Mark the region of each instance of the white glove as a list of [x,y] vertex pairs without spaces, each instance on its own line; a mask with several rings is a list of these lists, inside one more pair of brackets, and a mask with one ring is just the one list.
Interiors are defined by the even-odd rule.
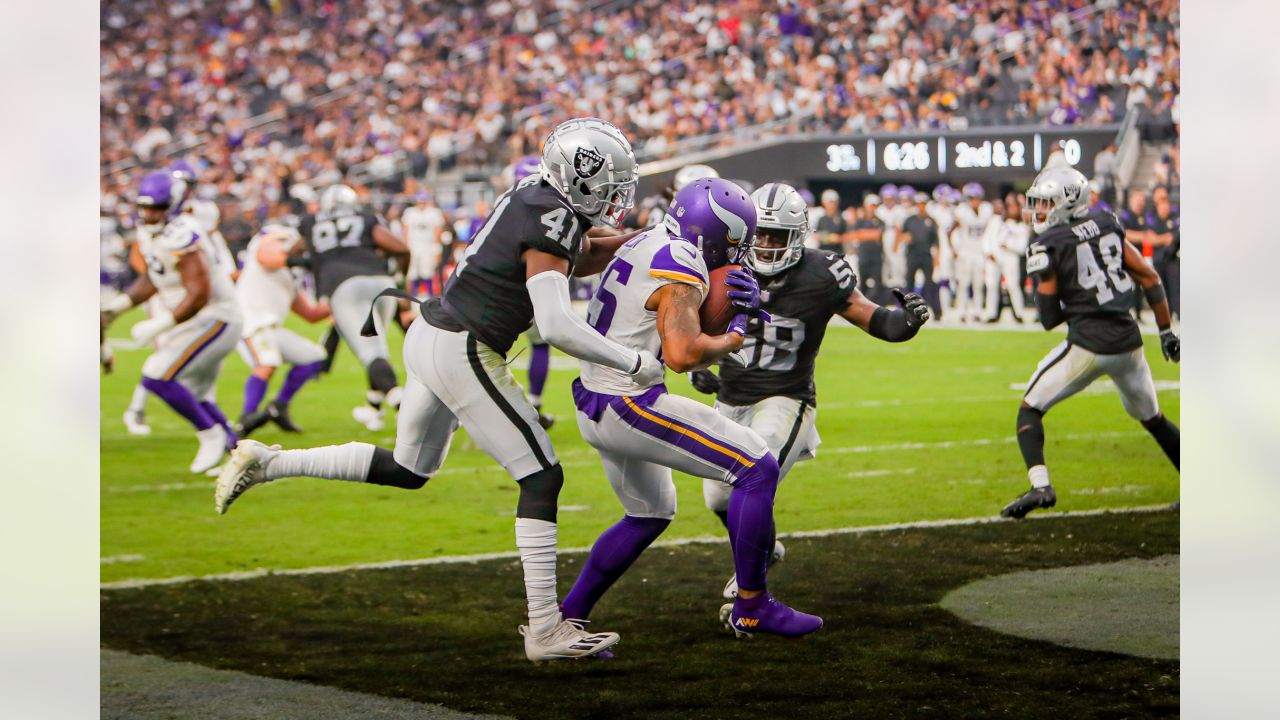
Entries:
[[134,324],[130,330],[131,336],[137,344],[142,345],[148,343],[156,336],[174,326],[175,322],[171,313],[164,312],[156,316]]
[[631,375],[637,384],[648,387],[662,382],[665,375],[665,367],[654,354],[646,350],[639,350],[640,363],[639,368]]

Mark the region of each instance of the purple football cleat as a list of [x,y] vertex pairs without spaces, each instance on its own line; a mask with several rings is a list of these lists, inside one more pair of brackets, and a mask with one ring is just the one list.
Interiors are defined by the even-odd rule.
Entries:
[[795,610],[776,600],[770,593],[766,592],[751,599],[737,598],[735,602],[722,606],[720,613],[720,620],[739,637],[749,637],[758,633],[771,634],[794,638],[803,636],[819,630],[823,624],[822,618]]

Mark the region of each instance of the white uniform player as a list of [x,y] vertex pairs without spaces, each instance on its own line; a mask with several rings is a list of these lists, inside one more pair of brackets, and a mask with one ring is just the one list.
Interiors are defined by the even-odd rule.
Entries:
[[135,249],[146,268],[146,275],[136,281],[120,296],[104,304],[102,316],[104,329],[116,315],[156,295],[162,305],[152,317],[131,327],[131,336],[141,345],[155,340],[155,352],[143,363],[142,386],[162,399],[195,427],[200,447],[190,469],[198,474],[214,467],[237,437],[212,398],[213,388],[224,359],[240,337],[241,318],[229,276],[220,269],[216,251],[200,224],[190,215],[178,214],[188,185],[169,172],[150,173],[140,183],[136,202],[141,220]]
[[939,236],[938,263],[934,277],[939,287],[939,303],[944,313],[949,312],[952,306],[953,295],[955,286],[955,266],[951,241],[951,232],[955,224],[955,206],[952,194],[956,191],[948,185],[939,185],[932,193],[934,200],[927,206],[927,214],[937,223]]
[[239,346],[240,354],[251,367],[277,367],[283,364],[299,365],[323,361],[325,356],[324,349],[316,343],[283,326],[298,295],[299,290],[295,277],[288,267],[271,270],[265,269],[258,260],[258,248],[264,237],[270,234],[282,240],[287,252],[303,241],[297,230],[282,226],[268,226],[252,238],[246,249],[244,266],[235,289],[244,315],[243,338]]
[[1007,287],[1015,320],[1021,323],[1025,316],[1025,301],[1021,285],[1021,270],[1030,235],[1030,227],[1019,218],[1020,212],[1015,206],[1006,213],[1006,217],[995,217],[989,224],[983,239],[984,255],[995,260],[987,264],[985,318],[992,320],[997,319],[1000,313],[1000,291],[1002,277]]
[[409,294],[419,298],[435,296],[440,292],[438,277],[443,250],[443,236],[447,222],[444,213],[427,196],[419,195],[417,205],[405,209],[400,219],[405,240],[411,254],[407,274]]
[[952,234],[952,243],[957,283],[957,314],[960,321],[977,321],[979,317],[986,256],[983,251],[983,237],[994,214],[992,206],[982,199],[982,188],[975,183],[970,183],[963,188],[967,201],[956,208],[956,224]]
[[147,263],[148,276],[155,287],[161,304],[171,313],[187,294],[178,269],[179,258],[190,252],[201,252],[209,271],[209,295],[207,303],[190,319],[160,334],[156,339],[156,349],[143,364],[143,376],[163,380],[178,379],[198,397],[205,397],[215,383],[225,357],[233,349],[241,334],[242,319],[235,297],[234,287],[219,260],[216,247],[195,219],[182,214],[166,225],[163,231],[154,235],[140,228],[138,236],[139,250]]

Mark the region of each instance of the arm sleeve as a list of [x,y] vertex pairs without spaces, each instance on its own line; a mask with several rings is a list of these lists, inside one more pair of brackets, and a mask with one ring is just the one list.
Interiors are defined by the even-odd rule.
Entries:
[[638,369],[640,362],[639,353],[623,346],[599,334],[574,312],[571,306],[568,278],[559,272],[550,270],[538,274],[528,280],[526,284],[534,310],[536,324],[544,340],[573,357],[606,366],[628,373],[633,373]]

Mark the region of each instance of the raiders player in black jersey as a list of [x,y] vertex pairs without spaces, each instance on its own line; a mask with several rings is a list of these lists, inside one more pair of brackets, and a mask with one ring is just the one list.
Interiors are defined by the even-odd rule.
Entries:
[[1040,173],[1027,193],[1026,212],[1036,234],[1027,249],[1027,272],[1037,278],[1036,302],[1042,326],[1050,330],[1065,321],[1068,325],[1067,339],[1043,359],[1032,376],[1017,415],[1017,438],[1033,487],[1002,510],[1003,517],[1021,518],[1034,509],[1053,507],[1057,500],[1045,465],[1043,416],[1053,405],[1079,392],[1104,374],[1110,377],[1118,390],[1125,410],[1150,432],[1176,469],[1179,465],[1179,429],[1161,413],[1138,326],[1130,313],[1138,285],[1155,313],[1164,358],[1178,363],[1181,343],[1172,330],[1169,307],[1158,274],[1125,238],[1125,231],[1113,213],[1088,211],[1088,179],[1066,164],[1052,164]]
[[633,203],[637,177],[631,145],[616,127],[598,118],[578,118],[557,125],[545,142],[540,169],[501,196],[452,274],[441,297],[429,300],[406,334],[404,352],[407,377],[399,410],[395,453],[365,443],[287,452],[250,441],[242,441],[219,478],[214,504],[221,513],[245,490],[276,478],[300,476],[365,482],[411,489],[421,488],[443,463],[458,425],[520,484],[515,530],[524,571],[530,624],[522,629],[527,657],[534,661],[595,655],[619,641],[616,633],[585,631],[581,623],[561,617],[556,592],[557,501],[564,473],[537,413],[509,370],[506,355],[513,343],[535,320],[544,339],[569,355],[630,373],[643,385],[659,382],[664,368],[652,353],[632,350],[601,336],[572,310],[567,276],[598,274],[630,235],[594,236],[588,227],[616,228]]
[[[326,189],[320,197],[318,212],[302,217],[299,230],[305,242],[311,268],[315,278],[318,297],[328,299],[337,332],[366,369],[368,381],[367,404],[358,406],[353,411],[353,418],[373,432],[383,429],[383,400],[395,407],[399,402],[398,379],[390,362],[385,337],[362,337],[360,332],[373,299],[382,291],[396,286],[388,271],[386,253],[408,261],[408,246],[390,231],[371,208],[361,208],[355,191],[346,185],[335,185]],[[384,325],[388,316],[379,313],[378,322]]]
[[[761,278],[763,307],[773,318],[766,325],[753,321],[739,355],[742,360],[727,359],[721,362],[719,378],[708,370],[693,372],[691,380],[698,391],[717,394],[716,409],[739,424],[747,425],[762,436],[777,459],[782,478],[798,460],[812,458],[820,441],[816,429],[816,393],[814,375],[816,357],[832,315],[839,315],[878,339],[898,343],[913,338],[931,315],[921,295],[892,290],[902,307],[890,310],[869,300],[858,290],[857,279],[845,259],[835,253],[804,248],[808,230],[807,205],[794,187],[780,183],[768,183],[751,194],[757,213],[757,232],[749,264]],[[730,487],[719,481],[704,482],[704,500],[726,525]],[[737,593],[736,576],[725,587],[724,596],[731,599]],[[781,559],[785,548],[776,541],[771,563]]]

